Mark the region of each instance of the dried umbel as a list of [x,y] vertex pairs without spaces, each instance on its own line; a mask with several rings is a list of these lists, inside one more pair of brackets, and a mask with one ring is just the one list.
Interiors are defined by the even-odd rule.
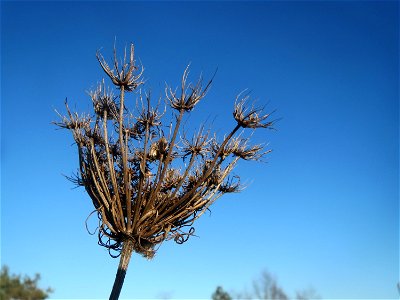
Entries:
[[[142,77],[143,69],[136,66],[134,58],[134,48],[131,44],[128,60],[125,52],[122,64],[118,64],[115,48],[113,68],[110,67],[98,51],[97,56],[99,63],[116,88],[119,96],[114,96],[113,90],[107,90],[103,81],[98,88],[89,93],[93,103],[94,115],[81,115],[71,112],[66,102],[67,115],[57,125],[72,131],[78,149],[79,163],[79,172],[73,182],[85,188],[92,201],[99,220],[98,230],[99,244],[109,249],[111,254],[121,255],[120,266],[110,299],[117,299],[132,251],[139,253],[148,258],[153,258],[157,248],[163,241],[172,239],[178,243],[184,243],[194,233],[193,222],[205,212],[214,201],[224,194],[241,191],[239,176],[228,176],[239,160],[259,160],[266,152],[261,145],[249,146],[249,139],[242,137],[244,128],[271,128],[273,124],[260,110],[245,106],[249,99],[248,95],[237,99],[234,109],[235,127],[220,141],[202,126],[191,138],[181,128],[183,118],[206,94],[210,87],[212,80],[203,85],[201,77],[194,86],[187,82],[189,72],[188,68],[184,71],[180,89],[166,88],[166,105],[170,107],[174,115],[173,121],[163,122],[166,108],[160,109],[160,101],[156,107],[151,106],[150,95],[137,90],[143,84]],[[136,92],[136,105],[126,105],[125,97],[127,92]],[[129,106],[135,109],[130,111]]]

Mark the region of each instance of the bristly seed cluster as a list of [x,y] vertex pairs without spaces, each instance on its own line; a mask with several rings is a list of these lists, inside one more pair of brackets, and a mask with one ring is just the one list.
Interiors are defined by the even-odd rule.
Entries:
[[99,222],[98,228],[99,244],[118,253],[126,240],[132,241],[135,251],[149,258],[155,254],[156,246],[166,240],[173,239],[178,243],[183,243],[194,233],[193,222],[205,212],[214,201],[224,194],[241,191],[239,176],[229,176],[239,159],[257,160],[270,151],[264,151],[262,145],[249,145],[249,138],[244,138],[238,131],[242,128],[272,128],[273,121],[269,121],[270,114],[263,114],[262,110],[248,105],[249,95],[239,95],[236,100],[233,114],[236,124],[231,132],[220,140],[202,127],[190,138],[180,129],[184,115],[191,111],[207,93],[212,83],[212,79],[204,85],[201,76],[195,85],[187,83],[189,68],[185,69],[179,90],[166,86],[166,101],[175,114],[172,125],[164,126],[162,120],[165,110],[159,111],[160,102],[156,107],[151,106],[150,94],[138,93],[136,112],[131,112],[125,102],[126,92],[138,91],[138,87],[142,85],[143,67],[139,68],[134,59],[134,46],[130,45],[129,58],[125,51],[122,63],[118,63],[115,47],[112,68],[98,51],[97,58],[102,68],[119,92],[118,96],[114,95],[112,90],[106,89],[104,81],[93,91],[89,92],[93,105],[94,115],[80,115],[70,110],[66,101],[67,116],[61,116],[61,122],[55,123],[61,127],[71,130],[78,148],[79,158],[79,171],[77,177],[71,180],[86,189],[98,214]]

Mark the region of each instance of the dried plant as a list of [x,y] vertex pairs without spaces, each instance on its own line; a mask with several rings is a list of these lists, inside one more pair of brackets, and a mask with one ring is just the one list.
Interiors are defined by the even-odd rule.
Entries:
[[[248,105],[249,95],[239,96],[236,101],[233,115],[237,125],[220,141],[203,127],[190,138],[181,129],[184,115],[191,111],[207,93],[212,83],[212,79],[204,85],[201,77],[195,85],[188,83],[189,67],[183,72],[180,88],[174,90],[168,85],[165,90],[166,106],[170,107],[174,115],[172,122],[162,122],[167,107],[162,108],[159,100],[157,106],[152,106],[149,93],[142,92],[139,88],[142,84],[143,67],[139,68],[134,60],[134,46],[131,45],[128,59],[125,49],[124,58],[119,66],[115,48],[112,68],[98,51],[97,58],[102,68],[114,85],[118,93],[116,97],[111,89],[106,89],[104,81],[93,91],[89,93],[93,103],[94,115],[80,115],[70,109],[65,101],[67,114],[56,125],[71,130],[78,149],[79,163],[79,172],[71,181],[85,188],[92,201],[99,220],[98,231],[99,244],[107,248],[112,256],[120,256],[120,262],[110,299],[118,299],[132,252],[137,252],[148,258],[152,258],[160,244],[164,241],[172,239],[179,244],[186,242],[194,232],[193,224],[209,207],[214,201],[224,194],[241,191],[239,176],[228,176],[239,160],[259,160],[266,152],[261,145],[248,146],[249,139],[242,137],[241,129],[272,128],[273,122],[268,120],[270,114],[263,114],[261,110]],[[125,98],[126,92],[136,92],[135,112],[131,112],[126,104]]]

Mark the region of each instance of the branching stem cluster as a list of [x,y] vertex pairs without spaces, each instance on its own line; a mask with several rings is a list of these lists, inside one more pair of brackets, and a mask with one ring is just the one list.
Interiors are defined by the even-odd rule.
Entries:
[[[97,89],[89,93],[93,103],[94,115],[81,115],[71,110],[65,102],[67,113],[57,125],[70,130],[78,147],[79,159],[79,171],[74,181],[85,188],[93,203],[99,219],[98,232],[99,244],[109,249],[111,254],[120,254],[124,244],[129,244],[132,250],[150,259],[155,254],[156,246],[169,239],[173,239],[178,243],[183,243],[194,233],[193,222],[206,211],[213,202],[225,193],[239,192],[241,189],[239,176],[228,176],[239,160],[257,160],[270,151],[265,151],[262,145],[248,145],[249,139],[243,137],[243,129],[272,128],[273,122],[269,120],[269,114],[263,114],[261,110],[249,105],[249,95],[239,95],[235,104],[233,116],[236,123],[231,130],[221,141],[202,126],[190,139],[181,129],[184,117],[205,97],[212,83],[212,79],[204,85],[201,77],[194,85],[188,82],[189,68],[184,69],[180,89],[165,88],[165,101],[175,115],[172,124],[165,126],[163,120],[166,108],[160,109],[160,100],[156,106],[152,106],[150,93],[141,92],[143,68],[137,66],[134,57],[134,46],[131,44],[129,56],[125,51],[123,60],[119,63],[115,48],[113,64],[110,66],[98,51],[97,56],[100,65],[115,87],[114,91],[105,87],[104,79]],[[126,97],[130,92],[137,96],[134,113],[128,108]]]

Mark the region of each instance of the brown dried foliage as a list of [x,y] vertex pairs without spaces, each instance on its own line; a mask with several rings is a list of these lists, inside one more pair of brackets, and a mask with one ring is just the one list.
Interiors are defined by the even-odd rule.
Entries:
[[181,124],[185,114],[192,110],[200,100],[204,98],[213,80],[204,85],[201,77],[195,85],[187,83],[189,68],[184,71],[179,91],[166,87],[166,102],[174,113],[175,117],[171,125],[164,127],[162,119],[166,109],[160,110],[160,103],[155,107],[151,106],[150,94],[137,93],[136,111],[131,113],[125,103],[125,93],[135,91],[143,84],[142,77],[143,69],[136,66],[134,58],[134,48],[131,44],[128,60],[125,50],[123,62],[119,66],[115,49],[112,69],[98,51],[97,58],[102,68],[120,93],[116,97],[111,90],[107,90],[103,81],[96,90],[89,93],[93,103],[94,115],[81,115],[71,111],[65,101],[67,113],[57,125],[72,131],[73,137],[78,147],[79,161],[79,170],[77,176],[71,179],[77,184],[84,187],[93,202],[99,221],[98,230],[99,244],[119,253],[124,242],[130,240],[134,250],[148,258],[154,257],[156,246],[167,240],[172,239],[179,243],[184,243],[194,233],[193,222],[206,211],[213,202],[225,193],[237,192],[241,190],[240,180],[238,176],[228,176],[240,159],[249,160],[257,160],[270,151],[263,151],[262,145],[248,146],[249,138],[242,138],[238,131],[242,128],[271,128],[274,122],[266,121],[270,114],[262,114],[262,110],[246,106],[250,96],[238,96],[233,113],[236,124],[231,132],[220,141],[202,128],[190,138],[181,129]]

